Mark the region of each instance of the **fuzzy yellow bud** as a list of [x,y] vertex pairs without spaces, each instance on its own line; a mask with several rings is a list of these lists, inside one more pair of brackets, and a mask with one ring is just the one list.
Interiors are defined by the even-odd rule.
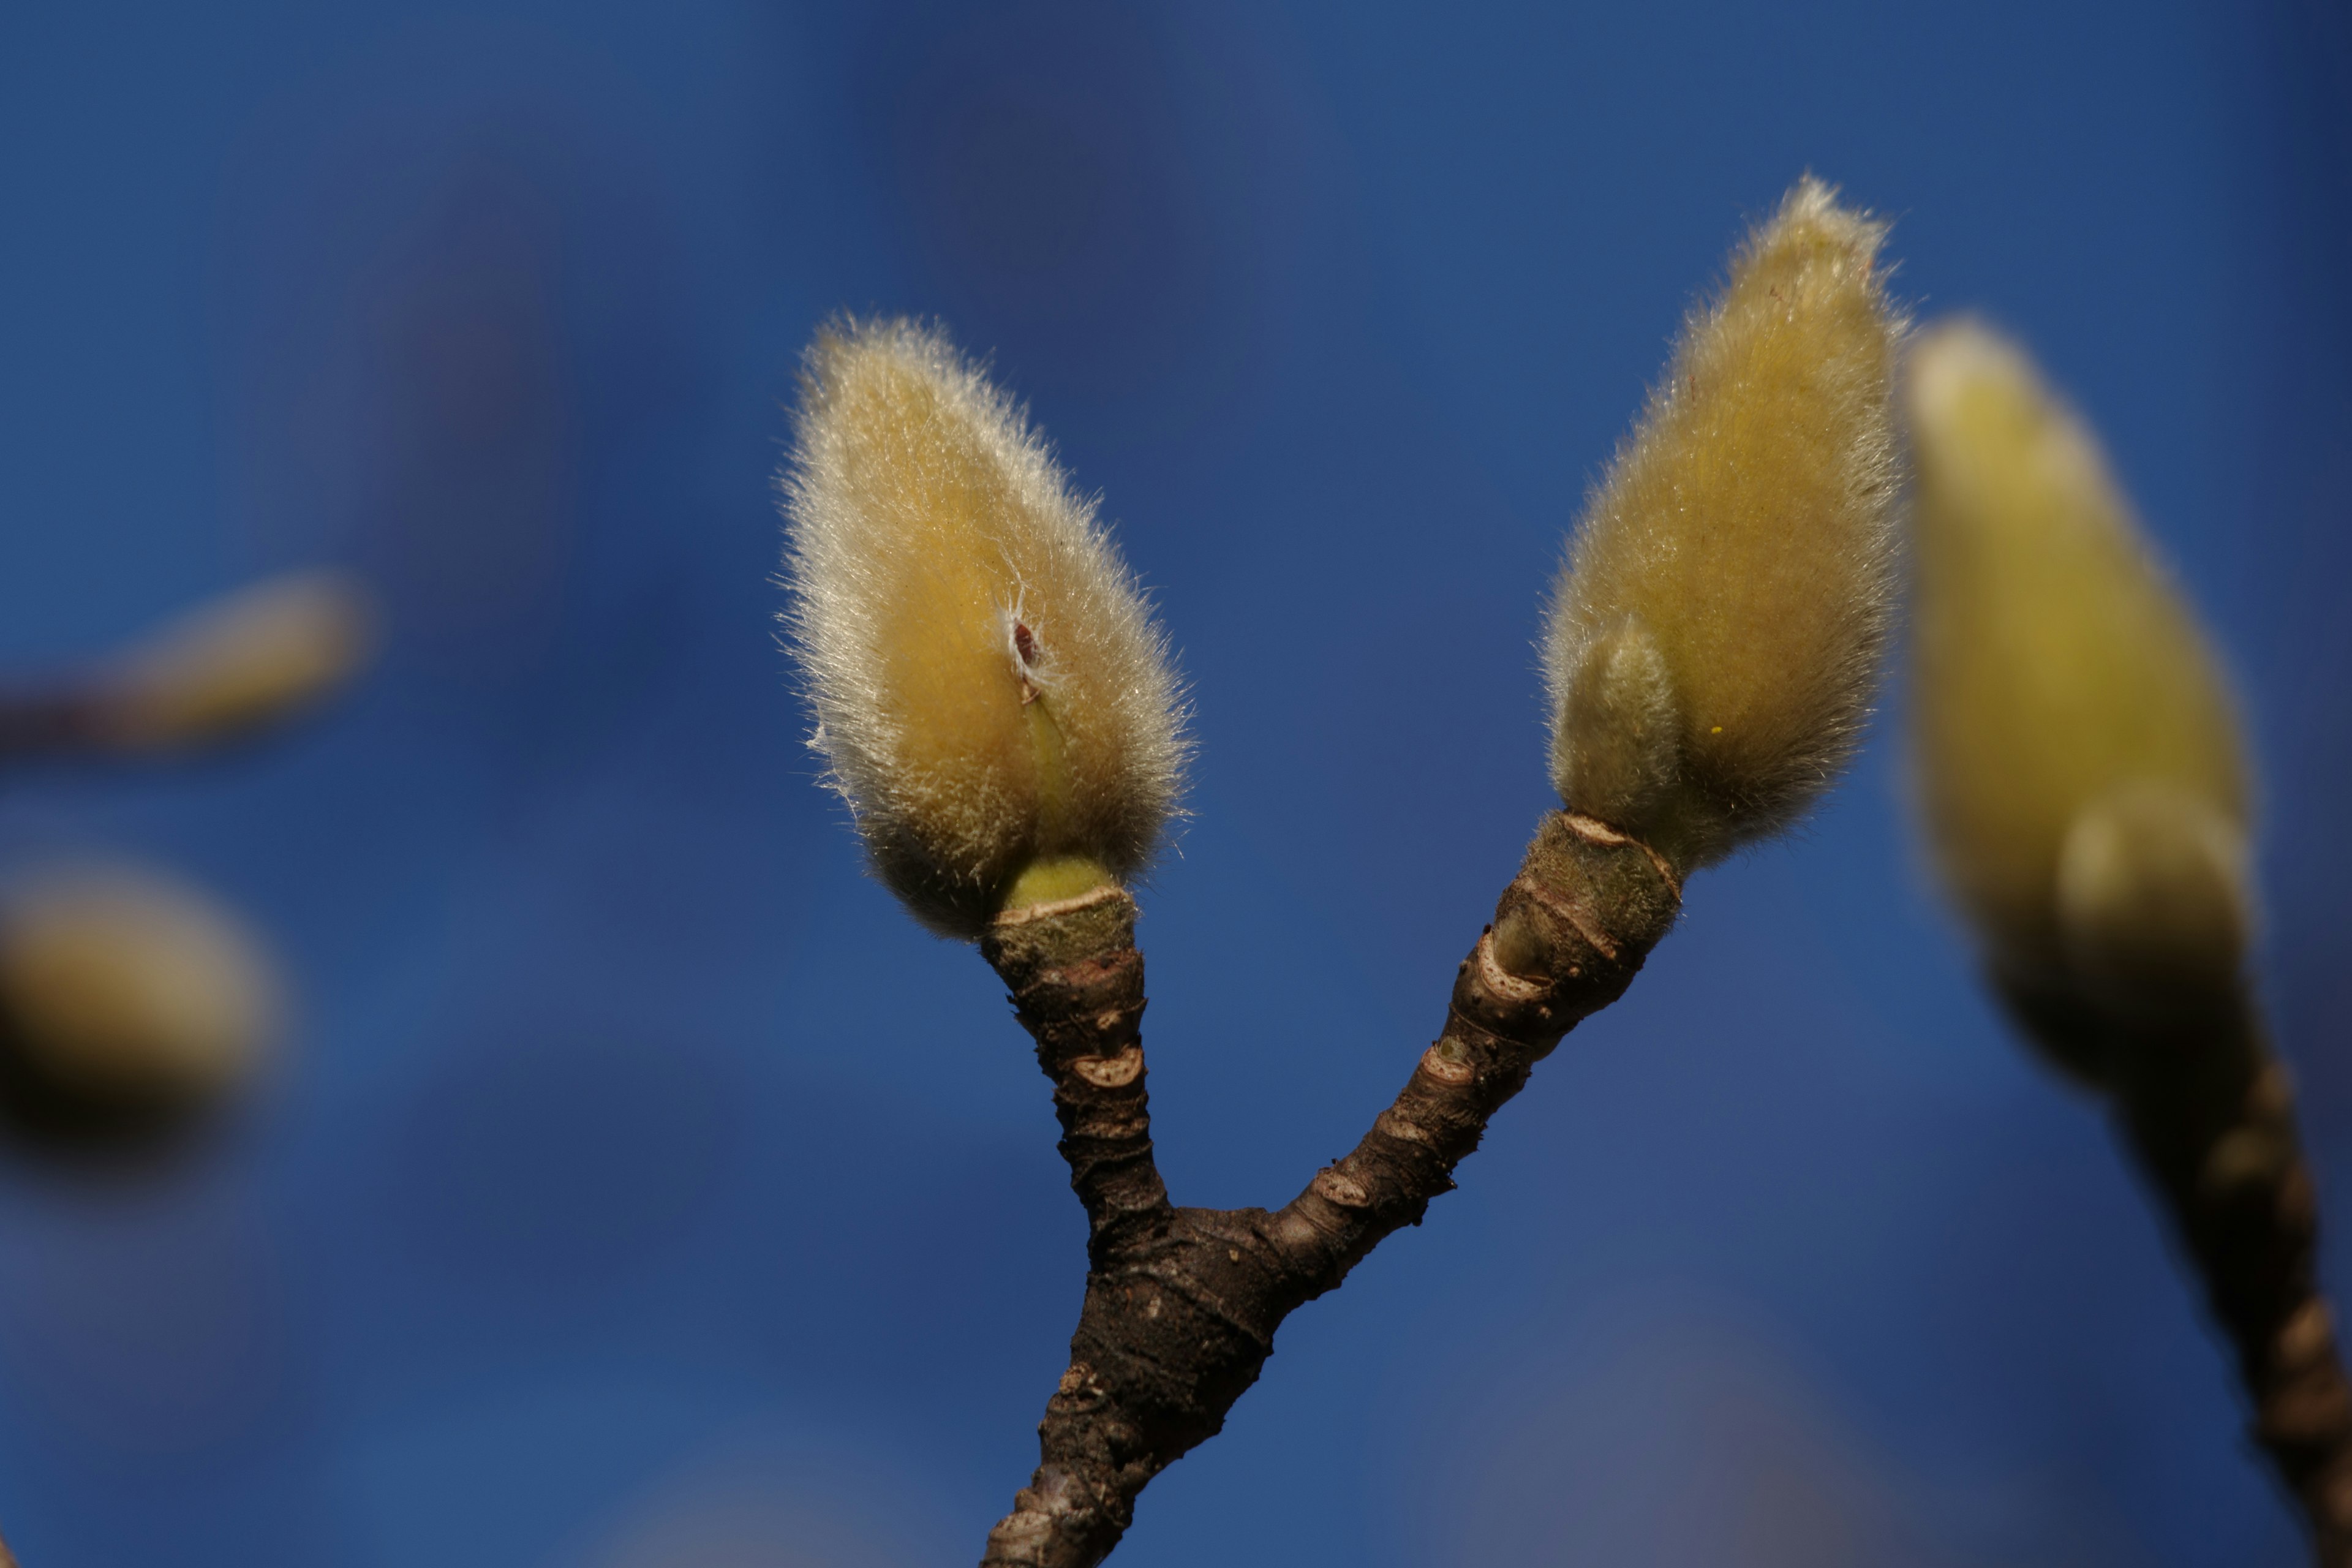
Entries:
[[1837,205],[1832,189],[1807,177],[1737,253],[1723,293],[1687,321],[1665,374],[1580,519],[1550,612],[1544,654],[1552,705],[1553,779],[1567,807],[1642,838],[1687,869],[1786,825],[1826,786],[1857,744],[1892,621],[1899,460],[1893,427],[1891,374],[1905,321],[1887,297],[1876,256],[1885,226]]
[[784,478],[790,632],[817,722],[814,743],[826,757],[880,877],[932,930],[971,939],[1001,910],[1063,898],[1135,874],[1151,858],[1175,806],[1184,758],[1178,691],[1162,636],[1104,530],[1013,403],[937,332],[904,321],[844,323],[822,333],[808,353],[793,459]]
[[1905,395],[1916,466],[1913,706],[1917,793],[1938,869],[1999,966],[2016,975],[2116,993],[2166,975],[2183,983],[2234,973],[2252,919],[2242,862],[2251,790],[2234,703],[2219,664],[2189,610],[2154,559],[2088,428],[2051,394],[2021,351],[1979,325],[1958,322],[1927,333],[1912,356]]
[[268,1053],[283,1008],[274,966],[241,921],[206,897],[151,874],[109,869],[58,873],[14,891],[0,906],[0,1091],[13,1118],[53,1132],[151,1123],[199,1110],[251,1077]]
[[100,679],[90,694],[90,723],[104,743],[131,751],[176,749],[229,740],[284,719],[313,704],[342,684],[366,660],[373,639],[373,614],[365,596],[347,577],[330,572],[305,572],[268,580],[205,605],[125,656]]

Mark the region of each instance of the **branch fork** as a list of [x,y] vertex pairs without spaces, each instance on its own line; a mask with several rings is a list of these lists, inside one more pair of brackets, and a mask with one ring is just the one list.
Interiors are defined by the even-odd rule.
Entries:
[[1548,816],[1487,928],[1458,969],[1444,1032],[1352,1152],[1322,1170],[1281,1210],[1176,1207],[1153,1159],[1140,1022],[1145,1005],[1143,960],[1134,942],[1135,901],[1115,886],[999,916],[982,940],[1053,1085],[1063,1152],[1089,1222],[1087,1284],[1070,1360],[1040,1425],[1042,1464],[990,1536],[982,1568],[1089,1568],[1108,1556],[1131,1521],[1136,1497],[1159,1471],[1221,1429],[1227,1413],[1258,1376],[1287,1314],[1338,1285],[1389,1234],[1420,1221],[1431,1200],[1454,1187],[1453,1169],[1478,1145],[1488,1121],[1573,1025],[1620,996],[1679,911],[1680,890],[1671,868],[1645,845],[1585,817]]

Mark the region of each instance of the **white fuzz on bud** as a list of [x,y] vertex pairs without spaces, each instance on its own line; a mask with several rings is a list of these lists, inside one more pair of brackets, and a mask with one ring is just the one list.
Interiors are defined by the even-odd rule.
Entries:
[[1906,321],[1888,299],[1876,258],[1885,226],[1836,205],[1832,188],[1808,176],[1737,253],[1722,295],[1688,319],[1665,374],[1580,521],[1550,611],[1544,654],[1552,706],[1553,777],[1567,807],[1641,838],[1686,869],[1787,825],[1828,785],[1859,742],[1893,616],[1900,461],[1891,415],[1891,375]]
[[808,353],[793,456],[785,474],[787,624],[817,723],[812,742],[826,758],[880,877],[924,923],[946,935],[975,938],[1000,910],[1067,896],[1136,874],[1154,854],[1176,805],[1186,753],[1178,689],[1163,636],[1100,523],[1013,402],[936,331],[906,321],[846,321],[822,332]]
[[2165,978],[2211,986],[2238,970],[2252,917],[2243,858],[2251,787],[2234,704],[2220,666],[2189,610],[2154,558],[2089,429],[2048,390],[2023,353],[1981,326],[1962,321],[1926,334],[1909,363],[1906,401],[1917,470],[1912,700],[1917,793],[1938,869],[1999,966],[2015,976],[2116,994]]

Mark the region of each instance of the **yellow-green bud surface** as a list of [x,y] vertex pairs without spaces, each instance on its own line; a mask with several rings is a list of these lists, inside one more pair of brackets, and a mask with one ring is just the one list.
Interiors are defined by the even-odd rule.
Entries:
[[0,1009],[12,1045],[44,1079],[77,1095],[99,1099],[200,1103],[252,1074],[273,1040],[283,1008],[274,966],[240,921],[202,894],[146,873],[110,868],[54,873],[13,891],[0,906]]
[[905,321],[843,323],[822,333],[808,353],[793,459],[782,481],[788,526],[786,618],[817,722],[813,742],[826,757],[881,879],[934,931],[971,939],[1010,901],[1048,901],[1137,873],[1155,850],[1175,807],[1184,757],[1178,688],[1162,637],[1087,500],[1080,500],[1020,410],[939,333]]
[[1890,626],[1895,594],[1893,507],[1901,484],[1890,382],[1905,321],[1887,297],[1877,255],[1885,227],[1836,204],[1831,188],[1806,178],[1737,253],[1722,294],[1688,319],[1664,378],[1586,507],[1555,593],[1544,649],[1553,710],[1552,774],[1567,808],[1642,838],[1687,869],[1785,825],[1825,788],[1858,742]]
[[1917,794],[1939,871],[1996,961],[2021,973],[2088,979],[2084,964],[2098,970],[2144,966],[2145,953],[2227,947],[2206,960],[2234,970],[2248,921],[2242,863],[2251,790],[2236,712],[2223,672],[2189,608],[2154,558],[2089,429],[2045,387],[2023,352],[1980,326],[1962,321],[1927,333],[1910,360],[1905,400],[1916,467],[1912,710]]

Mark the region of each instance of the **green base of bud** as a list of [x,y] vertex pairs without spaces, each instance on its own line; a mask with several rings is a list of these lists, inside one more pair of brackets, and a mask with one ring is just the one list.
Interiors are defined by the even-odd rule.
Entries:
[[1031,862],[1016,875],[1003,900],[1003,909],[1009,910],[1064,900],[1114,883],[1117,879],[1098,862],[1085,856],[1045,857]]

